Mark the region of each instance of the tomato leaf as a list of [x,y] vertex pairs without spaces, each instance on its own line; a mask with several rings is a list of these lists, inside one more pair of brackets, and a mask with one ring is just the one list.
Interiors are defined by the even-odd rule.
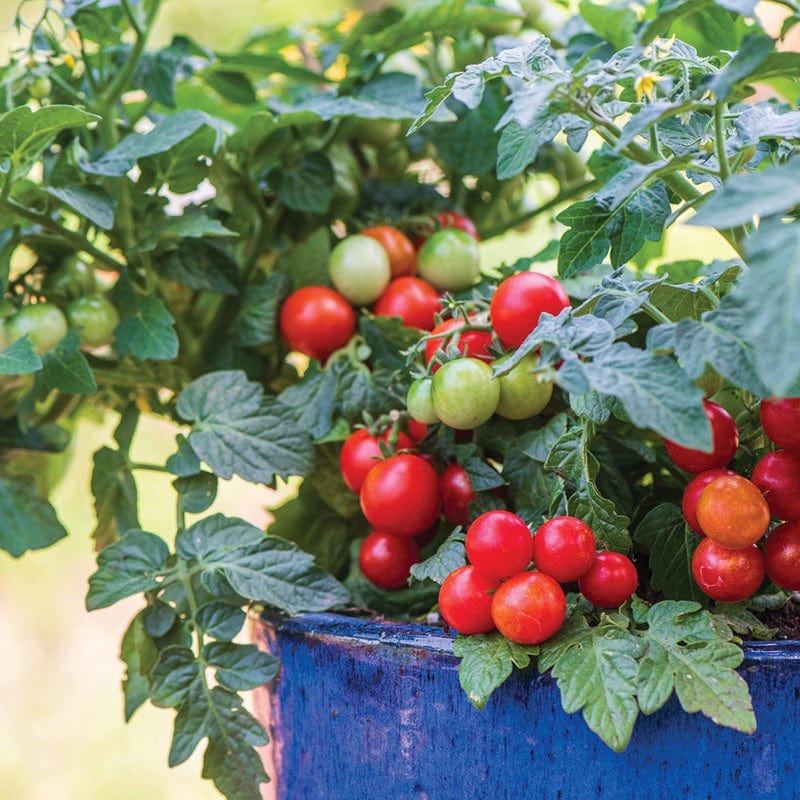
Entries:
[[276,342],[278,330],[278,316],[280,305],[289,293],[289,279],[281,273],[270,273],[257,283],[249,283],[241,294],[241,304],[233,328],[237,344],[243,347],[249,347]]
[[236,644],[232,642],[213,641],[206,644],[203,648],[203,659],[215,669],[216,678],[220,685],[232,690],[237,691],[257,688],[272,680],[278,672],[279,660],[270,654],[262,651],[252,644]]
[[126,673],[122,683],[125,703],[125,720],[129,721],[137,709],[149,698],[151,686],[150,673],[158,657],[158,650],[152,639],[144,629],[142,612],[135,616],[123,637],[120,656],[126,667]]
[[270,187],[287,207],[294,210],[321,214],[327,211],[333,198],[334,172],[330,160],[323,152],[303,154],[294,168],[274,168],[267,176]]
[[36,490],[36,484],[33,478],[6,478],[0,475],[0,548],[16,558],[29,550],[46,548],[67,535],[67,531],[58,519],[54,508],[48,501],[39,497]]
[[114,541],[127,530],[139,527],[138,514],[138,493],[136,484],[126,458],[118,451],[104,446],[96,451],[93,457],[93,467],[91,485],[97,519],[97,525],[92,534],[98,549]]
[[178,338],[174,326],[174,319],[161,298],[151,295],[145,297],[138,312],[123,319],[116,330],[116,348],[121,353],[130,353],[139,359],[171,360],[177,357],[179,346]]
[[419,581],[429,579],[440,585],[451,571],[467,564],[464,544],[466,536],[463,528],[457,527],[439,547],[435,553],[423,561],[411,566],[411,576]]
[[285,273],[290,277],[294,290],[309,285],[319,285],[330,286],[331,282],[328,270],[328,262],[330,254],[330,233],[326,227],[319,227],[303,241],[298,242],[292,247],[279,257],[275,265],[275,270]]
[[22,375],[35,372],[42,367],[42,361],[40,357],[35,351],[28,336],[24,336],[6,347],[0,351],[0,375]]
[[102,229],[107,230],[111,229],[114,223],[114,214],[116,202],[102,187],[77,185],[57,188],[49,186],[46,191]]
[[202,471],[193,475],[177,478],[172,484],[180,496],[183,509],[187,512],[195,514],[201,513],[209,508],[216,498],[218,485],[217,476],[207,471]]
[[90,394],[98,390],[92,371],[86,358],[79,349],[80,342],[78,334],[72,330],[59,342],[57,346],[42,357],[42,377],[46,385],[50,388],[74,394]]
[[196,289],[206,289],[228,295],[234,295],[239,292],[236,262],[228,252],[215,241],[202,239],[195,241],[178,241],[177,246],[155,256],[159,269],[172,279]]

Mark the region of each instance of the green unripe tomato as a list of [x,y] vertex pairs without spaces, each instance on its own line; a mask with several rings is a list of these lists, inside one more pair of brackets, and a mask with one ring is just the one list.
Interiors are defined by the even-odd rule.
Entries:
[[69,256],[59,268],[46,274],[43,284],[43,291],[48,300],[57,303],[66,303],[76,298],[94,292],[96,288],[96,282],[94,270],[80,259],[74,256]]
[[52,88],[52,84],[50,78],[46,76],[39,76],[29,85],[28,90],[31,97],[37,100],[42,100],[50,95]]
[[418,254],[418,274],[438,289],[445,291],[459,291],[474,285],[480,276],[480,250],[475,238],[465,231],[457,228],[447,227],[436,231],[425,241]]
[[[547,405],[553,393],[553,382],[537,370],[539,362],[538,356],[532,353],[522,358],[509,372],[496,378],[500,388],[500,396],[496,410],[497,414],[507,419],[516,420],[526,419],[539,414]],[[497,360],[494,366],[500,366],[511,357],[509,353]]]
[[119,315],[116,308],[104,294],[94,293],[76,299],[69,303],[66,310],[67,316],[70,326],[76,329],[80,337],[82,346],[89,347],[97,347],[110,344],[113,339],[113,333],[120,321]]
[[378,299],[388,285],[391,277],[390,261],[387,252],[379,242],[371,237],[359,234],[354,234],[340,241],[331,252],[329,260],[329,274],[334,287],[351,303],[358,306],[367,305]]
[[455,429],[468,430],[475,428],[489,420],[495,411],[500,397],[500,383],[492,378],[492,369],[487,363],[471,358],[459,358],[446,363],[433,375],[431,391],[433,408],[438,418],[445,424]]
[[25,306],[14,316],[6,322],[6,331],[10,344],[27,335],[37,353],[42,354],[51,350],[61,341],[68,331],[68,324],[64,313],[55,305],[48,303],[40,303]]
[[478,24],[478,28],[483,35],[488,38],[503,35],[512,35],[517,33],[521,30],[525,15],[519,0],[479,0],[478,4],[501,10],[487,11],[486,16]]
[[385,180],[396,180],[404,175],[411,161],[410,153],[404,142],[400,141],[394,141],[383,147],[379,148],[376,155],[377,166],[379,176]]
[[401,136],[402,132],[402,125],[400,121],[387,119],[359,119],[354,120],[353,131],[353,136],[362,143],[376,147],[384,147]]
[[434,409],[432,397],[432,377],[424,377],[414,380],[408,390],[406,402],[407,410],[412,419],[427,425],[436,423],[440,420]]

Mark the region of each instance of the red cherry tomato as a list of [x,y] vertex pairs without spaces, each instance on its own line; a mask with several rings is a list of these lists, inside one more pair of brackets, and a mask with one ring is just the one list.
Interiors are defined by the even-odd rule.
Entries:
[[458,632],[464,634],[472,634],[487,633],[493,630],[495,626],[491,612],[493,593],[500,584],[476,572],[473,566],[468,565],[456,569],[447,576],[441,585],[438,598],[440,612],[446,623]]
[[549,575],[562,584],[577,580],[588,572],[594,561],[596,553],[596,543],[594,535],[590,527],[580,519],[572,516],[559,516],[551,519],[542,524],[536,532],[533,541],[533,561],[539,571]]
[[466,470],[459,464],[454,462],[446,467],[440,476],[443,514],[446,520],[453,525],[459,525],[466,526],[469,521],[469,504],[477,498]]
[[704,593],[717,601],[731,603],[739,602],[751,596],[760,586],[766,574],[765,560],[763,554],[755,544],[743,549],[733,550],[722,546],[710,539],[706,538],[701,541],[692,558],[692,574],[697,584]]
[[376,239],[385,249],[389,258],[392,279],[406,275],[414,275],[416,271],[416,251],[412,242],[400,229],[388,224],[379,224],[362,229],[361,234]]
[[557,279],[542,273],[529,271],[514,274],[502,281],[497,288],[490,303],[490,321],[495,332],[506,347],[518,347],[538,324],[541,314],[545,312],[555,315],[570,305],[569,297]]
[[472,236],[476,241],[480,240],[479,234],[475,225],[469,217],[457,211],[442,211],[431,218],[429,223],[424,225],[418,229],[414,238],[413,243],[414,247],[418,250],[435,231],[444,228],[455,228],[464,231]]
[[427,435],[428,429],[427,424],[418,421],[414,419],[409,418],[406,425],[409,436],[414,443],[417,444],[423,441]]
[[772,517],[781,520],[800,520],[800,451],[782,450],[766,454],[761,458],[755,467],[751,477],[752,481],[763,494],[768,504]]
[[800,450],[800,396],[790,398],[766,398],[761,401],[760,412],[760,420],[765,433],[774,443],[783,448],[791,450]]
[[700,535],[706,535],[702,532],[696,511],[700,494],[704,488],[716,478],[725,475],[735,475],[734,471],[726,468],[719,468],[702,471],[690,480],[684,491],[682,499],[682,512],[691,529]]
[[[488,349],[492,339],[491,331],[469,330],[454,335],[457,330],[464,327],[465,323],[462,318],[451,318],[440,323],[434,327],[425,345],[425,362],[430,365],[435,354],[441,349],[455,345],[461,354],[487,362],[491,362],[493,358]],[[430,366],[433,372],[439,369],[440,364],[434,363]]]
[[368,472],[361,486],[360,503],[362,511],[370,524],[376,529],[401,536],[413,537],[428,528],[437,519],[441,504],[441,495],[438,476],[432,465],[424,458],[415,454],[398,454],[381,461]]
[[467,531],[465,546],[468,559],[478,571],[490,578],[501,580],[522,572],[530,563],[532,558],[533,542],[530,530],[524,520],[514,513],[502,510],[492,510],[482,514],[475,519]]
[[616,608],[626,602],[634,593],[638,584],[638,575],[635,567],[629,558],[622,554],[611,551],[597,552],[591,568],[578,581],[579,590],[590,603],[601,608]]
[[508,639],[519,644],[537,644],[553,636],[561,626],[566,616],[566,598],[560,585],[551,577],[540,572],[522,572],[510,578],[500,585],[494,595],[491,608],[494,623],[499,631]]
[[412,565],[420,561],[420,549],[414,539],[396,536],[382,531],[372,531],[363,541],[359,550],[359,566],[365,577],[376,586],[388,590],[399,589],[407,583]]
[[290,294],[281,306],[279,317],[279,329],[282,337],[291,349],[324,362],[333,352],[346,344],[355,332],[357,319],[354,309],[343,296],[333,289],[323,286],[306,286]]
[[439,300],[441,296],[438,290],[421,278],[409,276],[393,279],[373,307],[373,313],[378,316],[401,317],[404,326],[428,330],[432,330],[435,323],[435,315],[439,309]]
[[766,538],[764,550],[767,574],[770,579],[781,588],[788,591],[800,591],[800,521],[795,520],[778,525]]
[[[345,441],[340,452],[339,461],[340,470],[346,485],[354,492],[358,493],[368,472],[384,458],[380,442],[388,443],[389,431],[384,432],[380,437],[370,434],[368,430],[362,428],[354,431]],[[399,432],[395,450],[414,450],[414,442],[405,433]]]
[[706,470],[725,467],[733,458],[738,447],[739,437],[737,426],[733,418],[725,408],[711,400],[703,400],[704,410],[711,426],[713,446],[711,453],[685,447],[669,440],[665,440],[665,444],[668,454],[676,465],[688,472],[696,474]]

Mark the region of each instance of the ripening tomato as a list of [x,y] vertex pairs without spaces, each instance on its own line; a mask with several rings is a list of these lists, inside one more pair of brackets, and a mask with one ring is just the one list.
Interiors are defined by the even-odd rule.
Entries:
[[508,578],[526,569],[532,560],[533,542],[530,530],[524,520],[514,513],[503,510],[492,510],[482,514],[475,519],[468,529],[465,544],[468,559],[478,571],[490,578],[501,580]]
[[10,344],[27,335],[30,342],[37,353],[43,354],[55,348],[68,332],[68,323],[66,317],[59,307],[51,303],[41,302],[36,304],[25,305],[5,323],[5,337]]
[[533,562],[539,571],[549,575],[560,583],[568,583],[579,579],[589,571],[596,557],[596,540],[590,527],[580,518],[569,516],[558,516],[545,521],[535,533],[533,541]]
[[478,231],[473,221],[461,212],[451,210],[439,212],[431,218],[429,222],[417,230],[413,243],[416,249],[419,250],[428,238],[437,230],[445,228],[453,228],[461,230],[467,233],[477,241],[481,240]]
[[764,551],[767,575],[777,586],[788,591],[800,591],[800,520],[783,523],[770,532],[765,542]]
[[699,544],[693,555],[692,562],[692,573],[696,583],[703,592],[713,599],[721,602],[732,603],[739,602],[746,599],[755,593],[762,583],[766,574],[766,569],[764,556],[756,544],[741,549],[733,550],[718,544],[711,539],[705,538]]
[[120,321],[119,313],[107,296],[101,293],[92,293],[77,298],[69,302],[66,308],[66,313],[70,326],[76,329],[79,335],[83,347],[97,347],[110,344],[114,337],[114,332]]
[[725,475],[735,475],[735,471],[725,468],[718,468],[700,472],[689,481],[682,496],[682,511],[685,519],[693,531],[700,535],[704,535],[697,517],[696,510],[700,494],[704,488],[716,478]]
[[400,536],[414,537],[429,527],[438,517],[441,505],[441,493],[438,475],[429,461],[417,454],[398,454],[382,460],[367,473],[360,490],[360,505],[365,517],[374,528]]
[[409,416],[416,422],[426,424],[434,424],[440,421],[434,409],[432,398],[432,378],[428,376],[423,376],[412,381],[406,397],[406,405]]
[[282,305],[279,314],[279,330],[282,337],[291,349],[323,362],[336,350],[344,346],[348,342],[355,332],[357,321],[354,309],[342,295],[331,288],[323,286],[306,286],[295,291],[289,295]]
[[517,574],[502,583],[495,592],[492,602],[491,610],[494,623],[498,630],[508,639],[519,644],[537,644],[553,636],[561,626],[566,616],[566,599],[562,588],[552,577],[540,572],[531,571]]
[[[500,396],[496,411],[498,415],[507,419],[518,420],[527,419],[541,413],[550,401],[553,391],[553,381],[539,369],[539,356],[533,352],[525,356],[506,373],[497,377],[500,389]],[[512,354],[508,354],[495,361],[493,366],[500,367]]]
[[739,441],[738,429],[733,418],[727,410],[716,402],[707,399],[703,401],[703,406],[711,427],[712,435],[712,451],[708,452],[685,447],[669,440],[664,440],[667,452],[675,464],[688,472],[696,474],[706,470],[725,467],[734,457]]
[[388,255],[381,244],[371,237],[355,234],[342,239],[332,250],[329,259],[329,274],[334,287],[352,304],[358,306],[369,305],[378,299],[389,284],[391,275]]
[[766,435],[777,445],[788,450],[800,450],[800,397],[793,397],[789,398],[766,398],[761,401],[760,410],[760,421]]
[[555,316],[570,305],[569,297],[557,279],[539,272],[529,271],[516,273],[505,279],[498,285],[490,304],[490,321],[495,332],[506,348],[518,347],[537,326],[542,313],[546,312]]
[[416,273],[416,251],[413,244],[403,231],[389,224],[379,224],[362,229],[361,234],[376,239],[386,250],[389,260],[392,279]]
[[453,570],[445,579],[440,588],[438,598],[439,610],[446,623],[458,632],[464,634],[478,634],[491,632],[495,627],[491,611],[494,592],[501,583],[485,577],[476,571],[473,566],[467,565]]
[[378,316],[401,317],[403,325],[424,330],[432,330],[435,323],[435,315],[439,309],[440,292],[425,280],[412,276],[403,276],[392,280],[373,306],[373,313]]
[[431,384],[431,397],[435,414],[445,425],[460,430],[474,429],[491,418],[497,406],[500,391],[498,381],[493,379],[491,367],[484,362],[473,358],[458,358],[444,364],[433,376]]
[[442,228],[431,235],[417,253],[417,268],[419,276],[440,290],[456,292],[473,286],[480,278],[480,250],[474,238],[464,231],[456,228]]
[[[489,362],[494,359],[489,350],[492,339],[491,331],[481,330],[464,330],[468,323],[460,318],[452,318],[444,321],[435,326],[425,344],[425,362],[431,366],[432,373],[439,369],[440,364],[431,361],[438,351],[454,346],[463,355]],[[469,315],[473,320],[475,315]]]
[[740,474],[718,476],[703,488],[699,496],[696,510],[697,520],[706,537],[727,548],[736,549],[746,548],[758,541],[767,530],[770,520],[770,512],[767,502],[757,486]]
[[412,566],[420,561],[420,548],[413,538],[396,536],[382,531],[371,531],[359,547],[359,567],[366,578],[375,585],[386,590],[399,589],[407,584]]
[[591,567],[578,581],[579,590],[590,603],[601,608],[615,608],[620,606],[632,597],[638,585],[638,576],[635,566],[627,556],[613,551],[602,551],[597,553]]
[[410,438],[414,444],[418,444],[426,438],[428,431],[428,425],[415,419],[408,419],[406,423],[406,429]]
[[751,477],[752,481],[763,494],[767,502],[772,516],[780,520],[800,520],[800,451],[781,450],[766,454],[756,464]]
[[[387,446],[389,437],[389,430],[385,431],[380,437],[373,435],[364,427],[353,431],[345,441],[340,452],[339,461],[340,470],[345,483],[352,491],[358,493],[368,472],[384,457],[381,447],[381,441]],[[414,450],[414,442],[404,433],[400,432],[395,446],[395,450]]]
[[440,476],[443,515],[450,524],[465,526],[469,523],[469,504],[476,499],[476,495],[467,472],[459,463],[453,462],[444,469]]

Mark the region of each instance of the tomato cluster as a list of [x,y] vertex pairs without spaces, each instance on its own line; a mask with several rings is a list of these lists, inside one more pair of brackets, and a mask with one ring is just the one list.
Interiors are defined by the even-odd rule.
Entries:
[[667,442],[667,450],[676,465],[694,474],[683,491],[682,510],[688,526],[703,538],[693,554],[692,572],[697,585],[710,597],[720,602],[739,602],[753,595],[767,577],[781,588],[793,591],[800,589],[800,432],[800,398],[767,398],[761,401],[760,417],[763,433],[773,444],[785,449],[767,451],[757,462],[749,478],[728,468],[738,449],[739,435],[735,421],[723,407],[709,400],[704,401],[712,433],[713,445],[710,453],[689,449]]
[[452,571],[441,584],[439,595],[439,610],[448,625],[463,634],[487,633],[496,629],[511,641],[522,644],[537,644],[557,633],[567,615],[566,596],[562,585],[577,581],[580,592],[594,605],[605,608],[620,606],[632,596],[638,584],[638,576],[632,561],[624,554],[608,551],[598,552],[594,534],[585,522],[573,516],[558,516],[545,521],[533,535],[524,520],[513,512],[493,509],[478,516],[467,529],[465,545],[469,563]]

